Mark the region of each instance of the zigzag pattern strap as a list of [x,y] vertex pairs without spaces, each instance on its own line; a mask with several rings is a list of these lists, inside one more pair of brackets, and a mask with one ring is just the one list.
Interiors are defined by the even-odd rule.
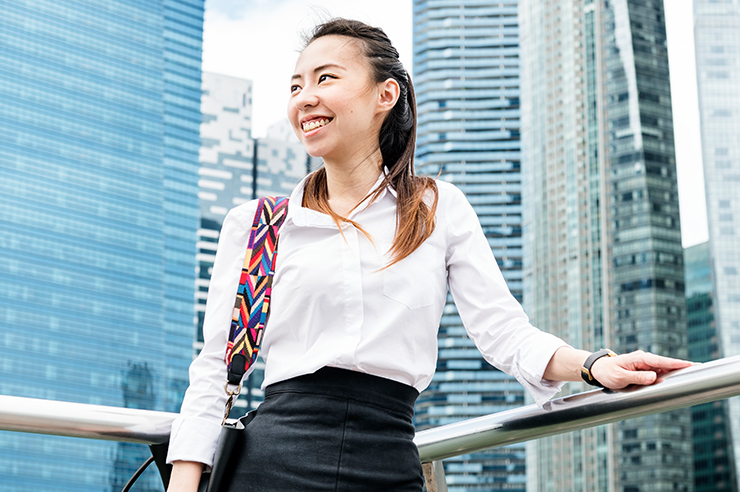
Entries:
[[242,269],[234,307],[225,359],[228,369],[228,380],[230,384],[240,385],[242,377],[257,358],[269,309],[272,281],[274,272],[279,231],[287,214],[288,197],[264,197],[259,199],[257,210],[252,224],[245,261]]

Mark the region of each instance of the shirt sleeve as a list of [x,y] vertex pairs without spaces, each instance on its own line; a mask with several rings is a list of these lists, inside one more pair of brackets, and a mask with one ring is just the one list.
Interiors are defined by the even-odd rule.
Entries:
[[568,344],[559,338],[533,327],[518,301],[510,293],[479,222],[477,215],[461,191],[450,185],[450,195],[446,204],[447,251],[446,256],[449,288],[467,332],[486,360],[499,369],[515,377],[529,392],[540,406],[560,390],[564,383],[544,379],[543,375],[547,365],[557,349]]
[[210,468],[214,457],[227,397],[224,388],[226,381],[226,365],[224,360],[235,298],[257,201],[253,201],[231,210],[225,219],[221,231],[210,282],[203,327],[204,345],[198,357],[192,362],[189,370],[190,384],[185,394],[179,417],[173,422],[167,459],[168,463],[179,460],[201,462]]

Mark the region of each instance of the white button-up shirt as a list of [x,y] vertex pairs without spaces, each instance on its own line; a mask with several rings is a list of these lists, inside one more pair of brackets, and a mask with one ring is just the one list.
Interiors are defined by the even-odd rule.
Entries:
[[[293,191],[287,216],[281,230],[272,293],[270,318],[265,331],[260,353],[266,362],[264,386],[331,366],[367,373],[407,384],[421,391],[428,386],[436,369],[438,328],[449,287],[467,332],[488,362],[515,377],[541,405],[558,391],[563,384],[544,380],[542,374],[555,351],[566,344],[560,339],[534,328],[507,287],[475,213],[460,189],[438,180],[439,198],[434,233],[411,255],[386,269],[395,230],[396,192],[389,186],[373,203],[359,207],[349,216],[370,234],[372,241],[351,224],[345,223],[340,231],[329,215],[302,207],[303,182]],[[190,367],[190,382],[179,417],[173,424],[168,461],[183,460],[212,464],[225,403],[226,368],[224,358],[236,291],[257,202],[253,200],[230,211],[222,227],[207,301],[202,352]]]

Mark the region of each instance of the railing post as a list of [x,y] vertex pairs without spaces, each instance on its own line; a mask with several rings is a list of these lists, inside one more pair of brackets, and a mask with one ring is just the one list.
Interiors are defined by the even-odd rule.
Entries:
[[422,464],[423,472],[427,492],[448,492],[442,461],[435,461],[433,462],[427,462]]

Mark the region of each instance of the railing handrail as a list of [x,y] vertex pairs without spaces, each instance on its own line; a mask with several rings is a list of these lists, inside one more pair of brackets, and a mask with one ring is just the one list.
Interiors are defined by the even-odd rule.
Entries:
[[697,365],[668,374],[655,384],[648,386],[636,386],[617,391],[597,390],[581,393],[549,401],[541,408],[531,405],[421,431],[415,437],[422,462],[436,461],[477,451],[541,438],[619,421],[683,408],[740,395],[740,355]]
[[[552,400],[541,408],[531,405],[418,432],[415,438],[422,462],[435,461],[450,457],[623,420],[700,404],[740,395],[740,355],[693,366],[665,376],[662,381],[648,387],[634,387],[618,391],[596,390]],[[154,444],[168,440],[171,424],[178,414],[163,412],[7,396],[0,395],[0,430],[25,432],[85,438]]]
[[179,414],[166,412],[39,399],[0,395],[0,430],[13,431],[72,437],[151,444],[165,443],[169,438],[172,422]]

